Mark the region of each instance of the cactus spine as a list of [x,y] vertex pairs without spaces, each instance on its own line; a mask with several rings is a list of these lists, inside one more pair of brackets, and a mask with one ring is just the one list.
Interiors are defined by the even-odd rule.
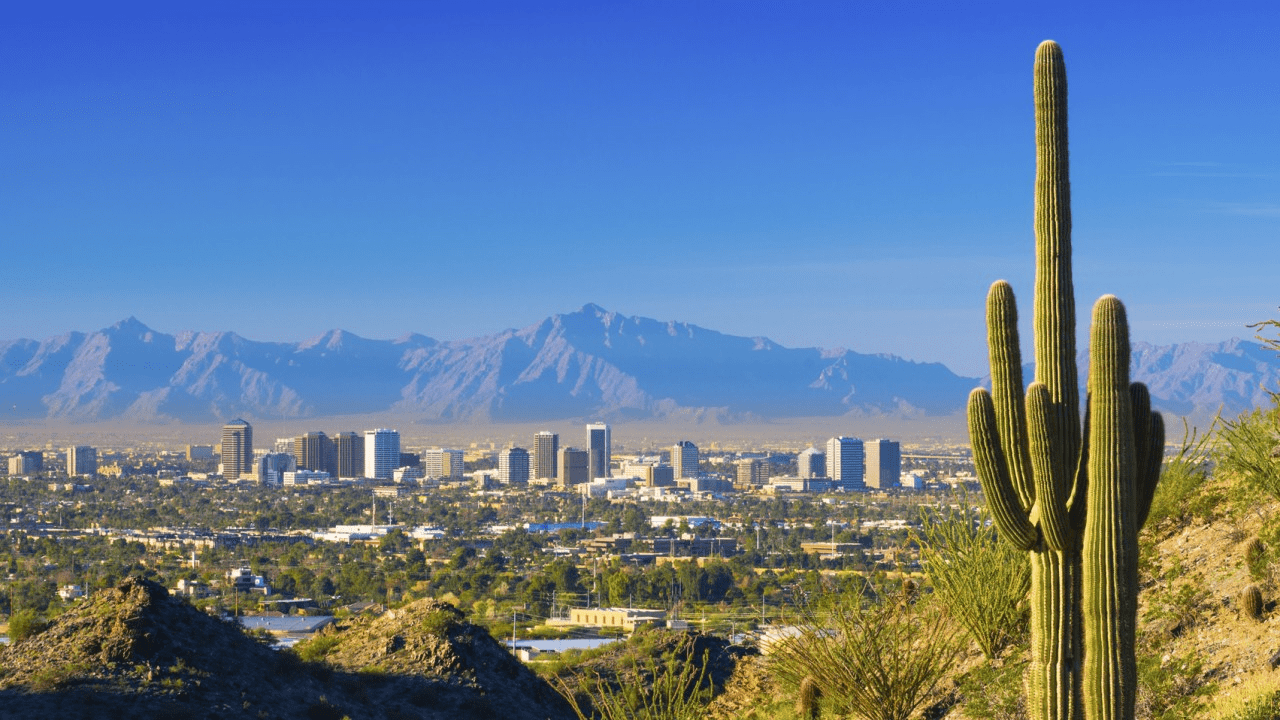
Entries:
[[1075,354],[1074,292],[1072,287],[1065,67],[1059,45],[1048,40],[1037,49],[1035,71],[1037,165],[1035,191],[1036,271],[1034,313],[1035,379],[1024,393],[1014,294],[1007,282],[997,281],[988,294],[987,314],[992,390],[977,389],[970,395],[968,415],[975,462],[988,502],[1002,536],[1031,555],[1031,660],[1027,680],[1029,716],[1037,720],[1120,719],[1133,717],[1135,668],[1132,641],[1136,620],[1136,536],[1150,506],[1164,443],[1161,416],[1151,413],[1146,387],[1128,384],[1129,344],[1123,306],[1112,296],[1101,299],[1095,317],[1088,402],[1082,428]]

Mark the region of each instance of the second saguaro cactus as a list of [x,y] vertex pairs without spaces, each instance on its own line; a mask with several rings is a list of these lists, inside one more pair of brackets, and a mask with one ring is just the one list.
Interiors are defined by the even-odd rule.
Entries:
[[1027,681],[1029,715],[1037,720],[1121,720],[1133,717],[1136,673],[1133,651],[1137,588],[1136,540],[1159,475],[1164,429],[1159,415],[1152,413],[1146,387],[1128,382],[1129,340],[1123,306],[1112,295],[1099,300],[1094,316],[1087,403],[1082,424],[1076,366],[1074,300],[1071,271],[1070,214],[1066,116],[1066,75],[1060,46],[1048,40],[1037,49],[1035,71],[1037,169],[1035,192],[1036,269],[1034,312],[1035,379],[1024,392],[1015,300],[1011,287],[1001,280],[992,286],[986,307],[993,390],[976,389],[969,398],[969,420],[975,463],[1000,534],[1030,555],[1032,568],[1031,613],[1031,659]]

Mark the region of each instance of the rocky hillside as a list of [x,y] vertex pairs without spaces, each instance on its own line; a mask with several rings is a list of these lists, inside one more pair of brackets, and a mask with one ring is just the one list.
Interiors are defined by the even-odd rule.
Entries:
[[[429,698],[430,717],[531,720],[574,716],[564,699],[546,682],[524,666],[491,637],[486,629],[464,621],[462,613],[449,604],[425,598],[377,616],[362,616],[325,629],[326,633],[303,649],[304,654],[322,655],[326,664],[337,670],[368,678],[413,678],[424,698]],[[370,696],[378,705],[394,705],[405,688],[396,683],[390,683]]]
[[[458,621],[456,612],[447,606],[424,608],[427,617],[449,617],[442,635],[433,635],[416,608],[396,611],[404,626],[378,646],[359,647],[374,636],[354,633],[335,659],[370,658],[375,663],[307,663],[291,652],[278,652],[243,633],[237,625],[204,614],[155,583],[131,577],[114,590],[102,592],[63,615],[45,631],[0,651],[0,717],[152,718],[368,718],[375,720],[478,718],[572,718],[567,706],[549,686],[505,653],[486,631]],[[402,675],[411,666],[388,658],[412,656],[424,672]],[[378,620],[378,629],[393,620]]]

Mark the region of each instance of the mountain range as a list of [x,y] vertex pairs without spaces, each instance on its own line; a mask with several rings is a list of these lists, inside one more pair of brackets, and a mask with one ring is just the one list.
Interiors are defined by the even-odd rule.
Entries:
[[[425,422],[530,422],[561,419],[711,418],[725,422],[850,415],[947,416],[962,410],[967,394],[981,379],[956,375],[942,364],[914,362],[893,356],[814,348],[785,348],[763,337],[735,337],[689,324],[622,315],[590,304],[575,312],[554,315],[532,326],[464,340],[441,341],[413,333],[394,340],[369,340],[338,329],[299,343],[251,341],[232,332],[158,333],[132,317],[93,333],[73,332],[43,340],[0,341],[0,421],[50,420],[215,423],[236,417],[282,419],[394,412]],[[1217,344],[1133,345],[1134,378],[1148,383],[1158,408],[1180,414],[1237,410],[1262,404],[1280,377],[1274,353],[1255,342],[1233,340]]]

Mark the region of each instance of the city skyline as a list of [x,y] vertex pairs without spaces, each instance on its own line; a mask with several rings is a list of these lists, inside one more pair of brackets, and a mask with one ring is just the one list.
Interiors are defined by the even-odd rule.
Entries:
[[[1072,95],[1071,137],[1078,305],[1112,291],[1127,302],[1135,339],[1162,343],[1250,336],[1244,325],[1276,315],[1266,263],[1246,262],[1268,248],[1279,223],[1277,110],[1265,32],[1280,20],[1280,9],[1175,3],[1154,14],[1142,6],[1045,8],[998,2],[975,9],[936,2],[913,8],[815,1],[801,6],[721,3],[530,7],[504,3],[332,6],[296,3],[207,7],[59,5],[12,8],[0,56],[17,71],[0,79],[9,107],[0,146],[10,170],[0,181],[9,204],[0,228],[16,268],[5,297],[18,311],[0,320],[0,339],[41,338],[139,316],[161,331],[232,329],[250,337],[312,337],[337,326],[374,339],[419,332],[444,340],[486,335],[592,302],[623,311],[772,339],[788,347],[839,347],[944,363],[961,374],[983,375],[982,300],[991,281],[1006,277],[1029,304],[1031,266],[1031,59],[1037,43],[1051,37],[1064,45]],[[344,277],[332,294],[299,293],[293,283],[265,282],[284,266],[298,278]],[[378,247],[382,262],[335,263],[360,247]],[[502,293],[471,292],[488,275],[501,279]],[[237,319],[211,298],[236,297]],[[518,256],[518,273],[489,262]]]

